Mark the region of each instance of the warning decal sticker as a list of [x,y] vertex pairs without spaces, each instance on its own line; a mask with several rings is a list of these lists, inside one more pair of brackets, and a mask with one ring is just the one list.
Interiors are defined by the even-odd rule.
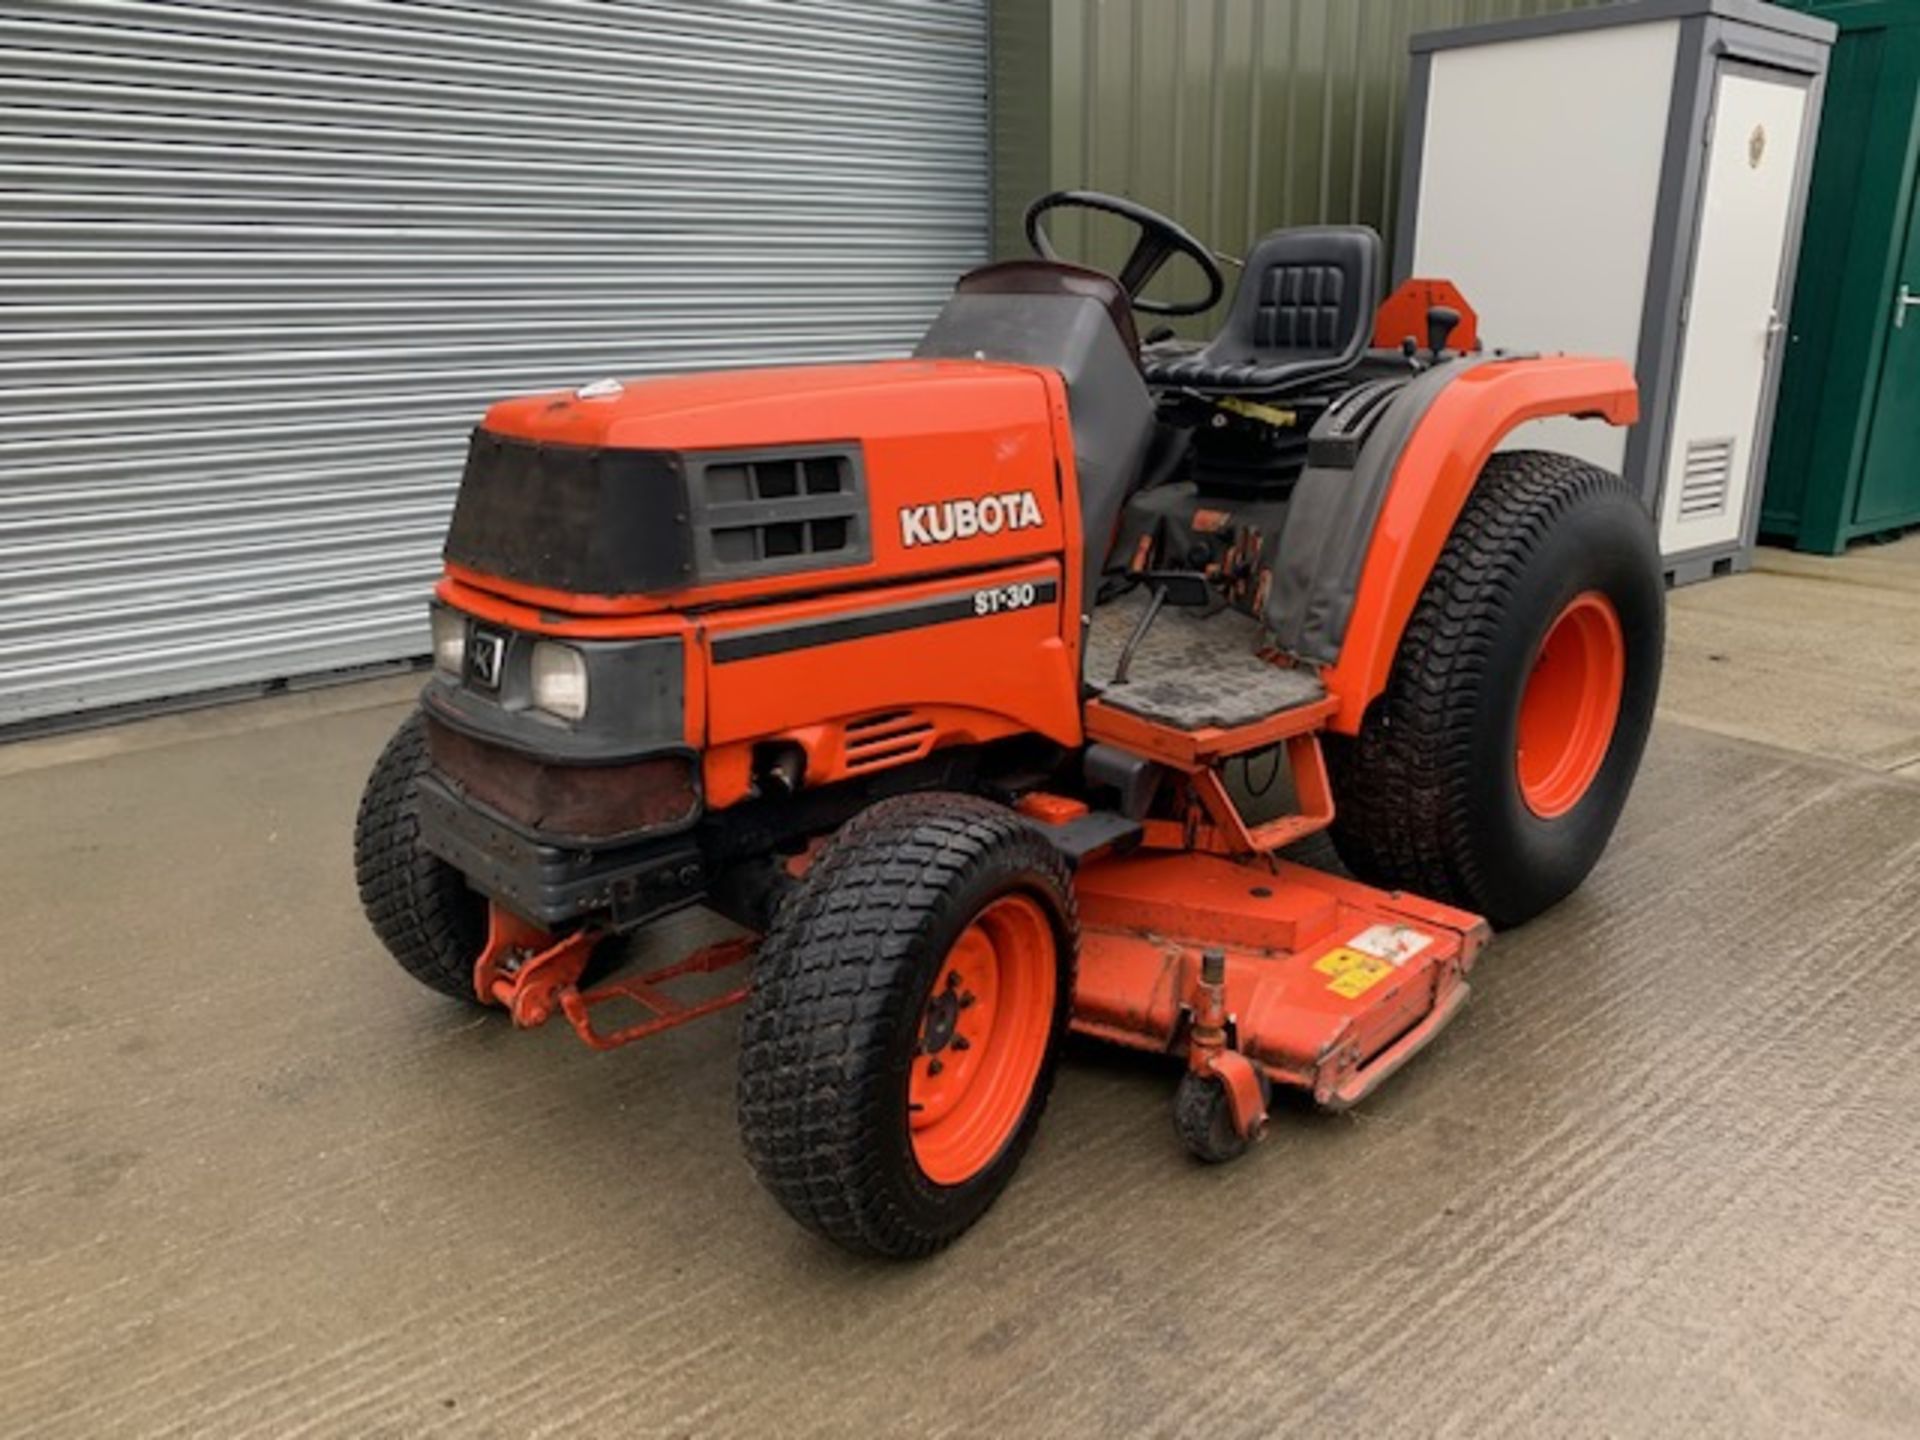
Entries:
[[1404,924],[1380,923],[1369,928],[1347,941],[1348,947],[1398,966],[1403,965],[1433,943],[1433,937]]
[[1349,947],[1339,947],[1314,962],[1314,969],[1332,977],[1326,988],[1346,998],[1357,998],[1394,973],[1394,965],[1386,960]]

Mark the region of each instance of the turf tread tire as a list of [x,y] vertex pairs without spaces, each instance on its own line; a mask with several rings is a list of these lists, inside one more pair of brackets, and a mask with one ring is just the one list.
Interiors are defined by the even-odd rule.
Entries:
[[[1483,913],[1498,929],[1521,923],[1570,893],[1597,860],[1624,804],[1649,731],[1660,669],[1664,599],[1657,541],[1639,497],[1619,477],[1565,454],[1514,450],[1490,457],[1440,556],[1402,636],[1385,692],[1369,709],[1357,737],[1329,737],[1327,753],[1337,805],[1331,837],[1345,866],[1367,883],[1416,893]],[[1520,814],[1517,779],[1489,776],[1502,747],[1488,735],[1513,724],[1526,672],[1514,647],[1524,635],[1537,640],[1558,606],[1528,615],[1528,604],[1586,583],[1566,576],[1587,566],[1618,609],[1628,632],[1628,680],[1608,757],[1587,794],[1567,816],[1541,823]],[[1491,700],[1494,685],[1512,691]]]
[[[785,897],[761,947],[743,1025],[738,1094],[738,1123],[752,1169],[780,1205],[804,1227],[856,1253],[911,1259],[940,1249],[973,1223],[1004,1189],[1034,1133],[1047,1100],[1071,1002],[1078,930],[1070,872],[1062,855],[1036,828],[1001,805],[968,795],[933,793],[884,800],[853,818],[824,846],[802,882]],[[1058,960],[1055,1001],[1045,1053],[1024,1116],[994,1161],[960,1186],[937,1186],[917,1170],[907,1135],[904,1085],[922,1008],[953,939],[988,901],[1016,890],[1038,898],[1053,924]]]
[[479,1005],[473,986],[474,967],[486,940],[486,901],[468,886],[458,870],[421,847],[416,784],[429,765],[424,719],[417,710],[406,719],[385,746],[371,773],[360,800],[354,834],[355,874],[361,905],[375,933],[401,968],[420,983],[450,998]]

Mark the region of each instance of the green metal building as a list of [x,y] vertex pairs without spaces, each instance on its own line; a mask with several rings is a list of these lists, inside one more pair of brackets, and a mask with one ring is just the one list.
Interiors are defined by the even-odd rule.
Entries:
[[[994,246],[999,256],[1027,253],[1019,222],[1027,201],[1053,188],[1080,187],[1123,193],[1177,218],[1203,240],[1225,253],[1242,254],[1261,233],[1287,224],[1368,223],[1392,239],[1411,35],[1423,31],[1574,8],[1587,0],[995,0],[993,11]],[[1117,235],[1085,234],[1062,220],[1062,252],[1109,264],[1121,258]],[[1217,314],[1185,322],[1191,334],[1211,333]]]
[[1920,524],[1920,0],[1786,0],[1841,26],[1832,56],[1803,240],[1800,284],[1793,309],[1761,522],[1762,533],[1804,549],[1837,554],[1852,540]]

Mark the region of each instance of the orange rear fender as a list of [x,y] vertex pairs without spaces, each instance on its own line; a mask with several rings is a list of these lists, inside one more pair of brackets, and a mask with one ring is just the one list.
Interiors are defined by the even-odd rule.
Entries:
[[1630,368],[1620,360],[1554,356],[1466,368],[1432,400],[1396,461],[1362,566],[1352,609],[1337,661],[1322,673],[1327,689],[1341,702],[1329,725],[1337,733],[1356,734],[1369,704],[1384,691],[1399,643],[1420,595],[1488,457],[1508,434],[1526,421],[1554,415],[1591,416],[1616,426],[1632,424],[1638,417],[1637,389]]

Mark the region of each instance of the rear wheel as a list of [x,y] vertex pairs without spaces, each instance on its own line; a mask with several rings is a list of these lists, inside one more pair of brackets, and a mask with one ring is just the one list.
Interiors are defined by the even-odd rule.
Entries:
[[1409,622],[1384,694],[1370,708],[1358,736],[1328,744],[1337,805],[1332,837],[1345,865],[1368,883],[1408,890],[1476,910],[1500,928],[1522,923],[1575,890],[1602,854],[1630,790],[1649,731],[1662,665],[1664,590],[1654,529],[1638,498],[1621,479],[1569,456],[1544,452],[1508,452],[1489,459]]
[[921,1256],[949,1242],[979,1218],[1009,1181],[1040,1120],[1071,1005],[1076,923],[1068,867],[1046,838],[1003,807],[967,795],[933,794],[886,800],[853,819],[826,845],[797,889],[785,899],[762,946],[743,1029],[738,1113],[747,1154],[763,1184],[798,1222],[851,1250],[893,1257]]

